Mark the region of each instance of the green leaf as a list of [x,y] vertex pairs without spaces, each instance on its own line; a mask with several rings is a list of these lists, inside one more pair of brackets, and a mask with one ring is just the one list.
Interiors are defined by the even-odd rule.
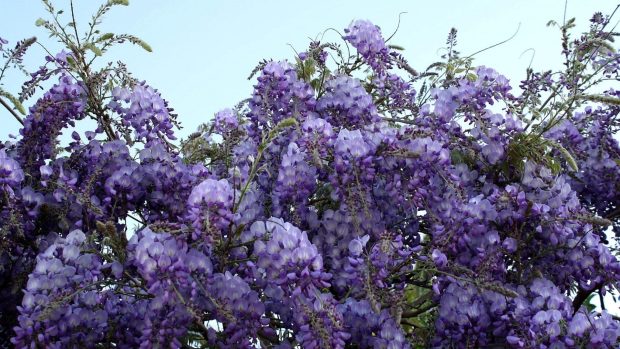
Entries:
[[96,42],[100,42],[103,41],[108,40],[114,37],[114,34],[112,33],[108,33],[104,34],[97,39]]
[[279,132],[285,128],[298,125],[297,120],[293,117],[281,120],[267,135],[267,138],[263,140],[259,146],[259,151],[264,150],[271,141],[277,136]]
[[102,56],[102,52],[97,46],[92,43],[88,43],[84,45],[85,48],[90,50],[91,51],[97,56]]
[[137,44],[142,47],[142,48],[148,52],[152,52],[152,48],[145,42],[143,40],[139,40],[138,42],[137,40]]
[[316,67],[314,59],[307,59],[305,63],[305,67],[304,69],[306,73],[310,76],[314,75],[316,71]]
[[316,91],[317,91],[321,84],[321,80],[317,78],[310,80],[310,86]]
[[575,27],[575,24],[576,18],[572,17],[574,18],[570,18],[563,27],[564,28],[569,29]]
[[293,126],[298,124],[296,120],[294,118],[290,117],[282,120],[276,125],[275,129],[279,129],[278,130],[288,127]]
[[576,172],[579,171],[578,166],[576,161],[572,155],[568,150],[558,143],[551,141],[547,143],[552,147],[555,148],[560,152],[571,169]]
[[477,76],[476,74],[472,73],[468,73],[466,76],[467,79],[472,82],[476,81],[478,77]]
[[466,163],[467,161],[465,154],[460,151],[456,149],[455,149],[451,151],[451,161],[453,164],[457,164]]
[[119,5],[127,6],[129,5],[129,1],[127,0],[109,0],[108,2],[108,6]]
[[313,75],[315,74],[316,70],[315,65],[315,61],[311,58],[309,58],[304,61],[297,59],[297,72],[298,76],[302,78],[306,81],[310,81]]
[[593,299],[595,295],[594,293],[590,294],[586,300],[583,304],[583,306],[590,312],[597,308],[596,307],[592,302]]
[[67,56],[66,58],[67,62],[70,66],[75,67],[76,65],[76,63],[73,57],[71,56]]
[[13,105],[16,110],[23,115],[27,115],[25,109],[21,103],[16,97],[9,93],[3,90],[0,90],[0,96],[2,96],[8,99]]
[[44,19],[40,18],[39,18],[35,21],[35,25],[38,27],[42,26],[46,24],[46,21]]

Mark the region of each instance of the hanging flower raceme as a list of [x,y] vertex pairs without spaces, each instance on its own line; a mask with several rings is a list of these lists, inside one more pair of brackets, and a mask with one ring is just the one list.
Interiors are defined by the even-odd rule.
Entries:
[[233,218],[232,210],[235,193],[228,182],[223,179],[221,180],[207,179],[195,186],[190,195],[187,203],[190,210],[188,216],[194,228],[193,239],[205,238],[211,241],[220,238],[222,230],[225,230],[231,222]]
[[355,128],[379,120],[376,107],[373,103],[372,96],[364,89],[359,80],[345,75],[340,75],[333,78],[326,82],[325,87],[325,94],[316,102],[316,110],[322,118],[326,119],[332,126]]
[[291,117],[299,120],[303,120],[308,111],[313,109],[315,103],[314,94],[314,90],[306,83],[298,78],[293,66],[284,60],[283,62],[269,62],[263,67],[261,75],[258,78],[258,84],[255,86],[253,95],[249,103],[250,110],[248,117],[251,122],[248,126],[248,131],[251,137],[260,138],[262,132],[274,126],[283,120]]
[[116,87],[112,93],[113,98],[108,107],[120,115],[124,124],[133,128],[136,141],[149,141],[161,139],[175,140],[172,120],[168,108],[167,103],[156,90],[145,84],[139,84],[129,88],[124,88]]
[[[316,168],[308,163],[308,155],[295,143],[290,143],[286,152],[282,157],[282,162],[279,169],[274,192],[272,196],[273,213],[274,215],[286,218],[290,210],[290,203],[294,203],[297,207],[306,202],[315,189],[316,185]],[[304,212],[297,212],[297,214],[304,214]]]
[[11,194],[13,193],[13,187],[19,186],[24,179],[24,173],[21,168],[19,162],[12,158],[7,155],[5,150],[0,150],[0,184],[4,190]]
[[59,239],[37,258],[36,267],[29,277],[20,309],[19,325],[16,329],[16,336],[11,340],[17,348],[28,348],[35,342],[48,347],[64,347],[74,345],[91,346],[103,340],[108,324],[108,313],[100,307],[106,295],[96,291],[103,281],[102,272],[103,263],[97,255],[81,252],[87,236],[82,232],[77,230],[72,232],[64,239]]
[[28,117],[24,121],[24,127],[20,130],[21,140],[18,145],[20,161],[25,165],[34,170],[45,164],[44,161],[55,157],[57,150],[58,138],[64,128],[75,125],[75,121],[83,118],[86,107],[86,92],[81,84],[68,75],[64,75],[59,78],[59,82],[43,95],[34,106],[30,108]]
[[348,41],[356,48],[358,52],[366,61],[371,67],[381,74],[385,69],[390,68],[389,55],[389,51],[379,27],[367,20],[355,20],[345,31],[346,35],[343,37]]

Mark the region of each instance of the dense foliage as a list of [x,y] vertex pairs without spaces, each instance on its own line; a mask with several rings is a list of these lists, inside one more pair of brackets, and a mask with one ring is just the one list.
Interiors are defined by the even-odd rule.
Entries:
[[[420,72],[409,66],[397,46],[388,44],[377,25],[357,19],[342,33],[342,43],[313,42],[292,61],[263,61],[252,73],[258,77],[251,96],[232,109],[224,109],[183,142],[175,141],[176,115],[156,89],[131,77],[122,63],[99,66],[92,63],[114,44],[129,42],[151,49],[134,36],[98,32],[97,25],[108,10],[127,1],[109,0],[94,16],[82,36],[74,19],[69,26],[60,25],[63,14],[44,1],[52,18],[36,22],[66,46],[66,51],[46,58],[46,64],[30,75],[17,97],[1,88],[0,101],[19,119],[20,108],[26,115],[18,136],[0,144],[0,335],[19,348],[117,347],[288,348],[609,348],[619,346],[620,322],[605,310],[592,308],[590,298],[618,292],[620,277],[615,234],[620,234],[620,147],[615,136],[620,126],[620,90],[616,90],[620,57],[614,50],[610,16],[594,14],[588,32],[571,38],[574,19],[560,25],[565,70],[528,73],[518,86],[491,68],[474,65],[472,56],[463,57],[455,50],[456,30],[450,32],[444,60]],[[0,39],[7,67],[23,68],[22,57],[36,39],[21,41],[11,49]],[[26,111],[21,106],[48,82],[54,84]]]

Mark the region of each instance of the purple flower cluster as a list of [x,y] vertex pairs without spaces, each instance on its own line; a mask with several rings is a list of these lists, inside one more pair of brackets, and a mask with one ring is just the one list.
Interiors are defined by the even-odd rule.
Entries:
[[[154,293],[152,289],[166,288],[164,280],[178,279],[181,282],[188,282],[187,274],[194,273],[208,274],[212,273],[213,269],[211,262],[205,255],[193,249],[189,249],[185,243],[178,241],[171,235],[164,233],[154,233],[150,229],[146,228],[135,234],[129,242],[128,251],[134,254],[133,258],[136,260],[132,263],[137,269],[149,288],[149,292]],[[165,297],[170,297],[174,295],[170,293]]]
[[[455,57],[419,75],[388,47],[378,27],[367,21],[354,21],[344,37],[356,50],[348,63],[337,45],[315,42],[293,64],[271,61],[258,65],[259,76],[250,99],[233,109],[224,109],[179,147],[174,144],[175,116],[157,91],[144,83],[106,90],[107,105],[95,105],[98,98],[86,98],[84,83],[64,76],[33,106],[17,141],[0,144],[0,327],[14,328],[13,343],[16,347],[92,347],[145,348],[203,346],[227,348],[408,348],[417,347],[610,348],[619,346],[620,322],[605,311],[592,310],[588,302],[594,294],[617,293],[620,268],[607,226],[620,227],[619,198],[618,92],[612,89],[601,95],[589,95],[577,88],[581,78],[529,72],[520,95],[513,96],[509,80],[489,67],[471,67],[472,60]],[[88,114],[98,121],[95,130],[73,132],[63,153],[59,151],[59,136]],[[326,55],[330,50],[344,59],[333,69]],[[53,61],[69,70],[69,60],[64,53]],[[598,19],[592,23],[594,32],[605,20]],[[576,60],[583,56],[583,47],[575,50]],[[585,46],[581,39],[567,45]],[[603,73],[613,78],[615,67]],[[603,63],[595,59],[588,67]]]
[[6,154],[5,150],[0,150],[0,184],[4,190],[8,190],[11,191],[10,187],[17,187],[24,179],[24,174],[18,161],[10,157]]
[[376,108],[371,97],[363,87],[358,79],[343,75],[339,75],[331,79],[325,83],[325,89],[326,93],[316,102],[316,110],[322,118],[326,119],[331,125],[339,127],[353,127],[367,124],[373,122],[378,121],[378,116]]
[[198,301],[201,290],[196,279],[193,275],[208,277],[213,271],[213,266],[209,258],[199,251],[189,248],[185,242],[165,233],[155,233],[147,228],[135,234],[129,242],[127,249],[129,253],[128,264],[136,268],[139,274],[144,281],[146,291],[153,297],[148,304],[149,311],[153,312],[152,316],[140,330],[142,343],[169,343],[173,346],[180,347],[180,341],[187,331],[187,325],[193,320],[191,315],[194,309],[200,309],[199,305],[194,306]]
[[56,156],[57,138],[63,129],[69,126],[75,126],[75,121],[83,118],[86,105],[86,92],[81,84],[68,75],[64,75],[59,78],[59,82],[50,89],[35,105],[30,108],[28,117],[24,121],[24,126],[20,131],[21,139],[18,145],[19,155],[23,164],[28,164],[28,167],[34,170],[45,164],[45,160],[52,159]]
[[[616,209],[609,204],[617,201],[618,172],[620,174],[620,164],[614,160],[620,157],[620,147],[614,136],[614,123],[617,122],[618,108],[613,106],[592,108],[587,106],[582,112],[575,113],[573,117],[562,122],[547,132],[547,137],[559,141],[575,155],[578,167],[581,171],[575,174],[577,180],[571,181],[571,184],[587,203],[595,208],[597,213],[603,216],[608,215]],[[607,92],[608,97],[617,97],[620,93],[612,90]]]
[[286,153],[282,155],[282,160],[276,181],[276,188],[272,196],[273,214],[280,217],[287,217],[286,212],[284,202],[302,203],[306,201],[314,191],[316,186],[316,168],[308,163],[306,159],[309,156],[295,143],[291,143],[288,147]]
[[314,90],[306,83],[298,78],[293,66],[284,60],[283,62],[270,62],[265,65],[260,76],[258,78],[258,84],[255,86],[253,95],[249,103],[250,110],[248,117],[251,122],[248,132],[254,137],[259,137],[261,131],[273,126],[282,120],[291,117],[298,119],[303,119],[316,103],[314,97]]
[[252,236],[260,237],[254,244],[253,254],[257,256],[257,272],[266,282],[266,289],[270,298],[269,307],[285,318],[292,318],[299,331],[295,338],[306,347],[313,348],[344,348],[345,341],[350,336],[343,328],[340,312],[336,308],[336,300],[329,294],[321,294],[320,289],[328,287],[331,275],[323,271],[323,262],[317,248],[308,239],[307,235],[291,224],[276,218],[272,218],[264,222],[255,222],[251,228]]
[[568,335],[571,336],[575,346],[579,346],[606,347],[612,347],[617,344],[620,333],[620,326],[608,312],[604,311],[600,314],[579,312],[573,316],[572,320],[568,323]]
[[366,299],[359,301],[348,297],[339,307],[344,316],[345,321],[348,329],[351,333],[351,340],[356,343],[362,348],[382,348],[405,349],[412,347],[407,341],[401,327],[395,321],[386,308],[377,313]]
[[344,39],[350,42],[357,51],[368,63],[375,70],[380,71],[385,68],[381,65],[386,63],[386,57],[388,54],[388,49],[379,27],[367,20],[357,20],[352,22],[349,27],[345,29],[345,34]]
[[19,325],[15,330],[16,336],[11,340],[17,348],[30,347],[32,342],[44,347],[59,348],[74,345],[88,346],[103,340],[108,323],[108,313],[100,307],[103,297],[97,290],[102,280],[102,260],[96,255],[82,252],[81,246],[87,238],[82,231],[75,230],[63,239],[59,239],[38,256],[35,268],[29,277],[20,308]]
[[485,346],[500,341],[505,337],[506,326],[502,317],[505,313],[507,308],[507,301],[505,296],[492,292],[479,290],[474,286],[451,281],[445,288],[440,291],[440,302],[437,321],[435,325],[436,331],[436,336],[433,342],[434,347],[438,348],[463,343],[472,343],[472,345]]
[[145,193],[145,215],[149,221],[166,220],[175,222],[187,212],[187,200],[196,185],[208,175],[208,171],[200,164],[192,165],[186,164],[178,154],[169,151],[165,145],[158,141],[154,141],[140,151],[140,165],[138,173],[138,183],[142,186]]
[[214,319],[227,325],[223,333],[218,333],[210,328],[209,344],[222,348],[251,348],[256,342],[253,338],[257,338],[260,331],[262,335],[274,335],[273,331],[268,328],[269,320],[264,316],[265,306],[261,301],[257,292],[252,290],[248,284],[240,277],[227,272],[223,274],[216,274],[207,281],[210,285],[206,286],[207,308],[214,313]]
[[228,135],[231,131],[236,129],[239,125],[239,121],[237,116],[232,109],[225,109],[215,114],[214,121],[214,127],[215,131],[223,135]]
[[122,116],[123,123],[127,126],[131,126],[134,130],[136,140],[141,140],[150,141],[161,138],[176,139],[173,130],[173,126],[167,105],[167,103],[156,90],[151,87],[144,84],[139,84],[129,88],[116,87],[112,93],[113,100],[108,104],[111,109]]
[[313,285],[319,288],[329,286],[328,282],[330,275],[324,272],[322,257],[315,246],[309,241],[306,233],[289,223],[277,218],[272,218],[264,222],[256,222],[252,225],[253,235],[258,236],[264,236],[266,241],[259,239],[254,244],[254,253],[257,257],[256,265],[263,274],[265,279],[274,284],[285,289],[288,294],[297,294],[304,291],[304,288]]
[[188,217],[195,229],[194,238],[198,239],[199,236],[211,239],[217,238],[219,230],[224,229],[229,225],[233,218],[232,209],[233,201],[235,194],[229,183],[224,179],[220,180],[206,179],[192,189],[187,202],[189,209]]

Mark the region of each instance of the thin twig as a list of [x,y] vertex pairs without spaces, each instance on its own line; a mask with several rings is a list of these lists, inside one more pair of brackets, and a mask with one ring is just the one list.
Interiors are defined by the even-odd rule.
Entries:
[[471,58],[476,55],[480,53],[488,50],[503,44],[513,39],[518,33],[520,29],[521,24],[520,21],[516,30],[513,35],[506,39],[502,41],[487,47],[475,52],[474,53],[469,55],[467,58]]
[[383,117],[382,119],[386,121],[400,123],[412,125],[415,125],[415,123],[413,120],[409,120],[405,119],[388,117]]
[[398,16],[398,20],[396,28],[392,34],[385,40],[386,43],[390,41],[398,31],[400,26],[401,21],[401,17],[403,14],[407,14],[407,12],[400,12]]
[[79,38],[78,30],[77,27],[77,23],[75,19],[75,14],[74,9],[73,0],[71,0],[70,3],[70,7],[72,19],[72,23],[75,35],[77,46],[78,44],[78,48],[81,48],[81,44]]
[[22,119],[2,98],[0,98],[0,104],[2,104],[14,117],[22,126],[24,125],[24,121]]

